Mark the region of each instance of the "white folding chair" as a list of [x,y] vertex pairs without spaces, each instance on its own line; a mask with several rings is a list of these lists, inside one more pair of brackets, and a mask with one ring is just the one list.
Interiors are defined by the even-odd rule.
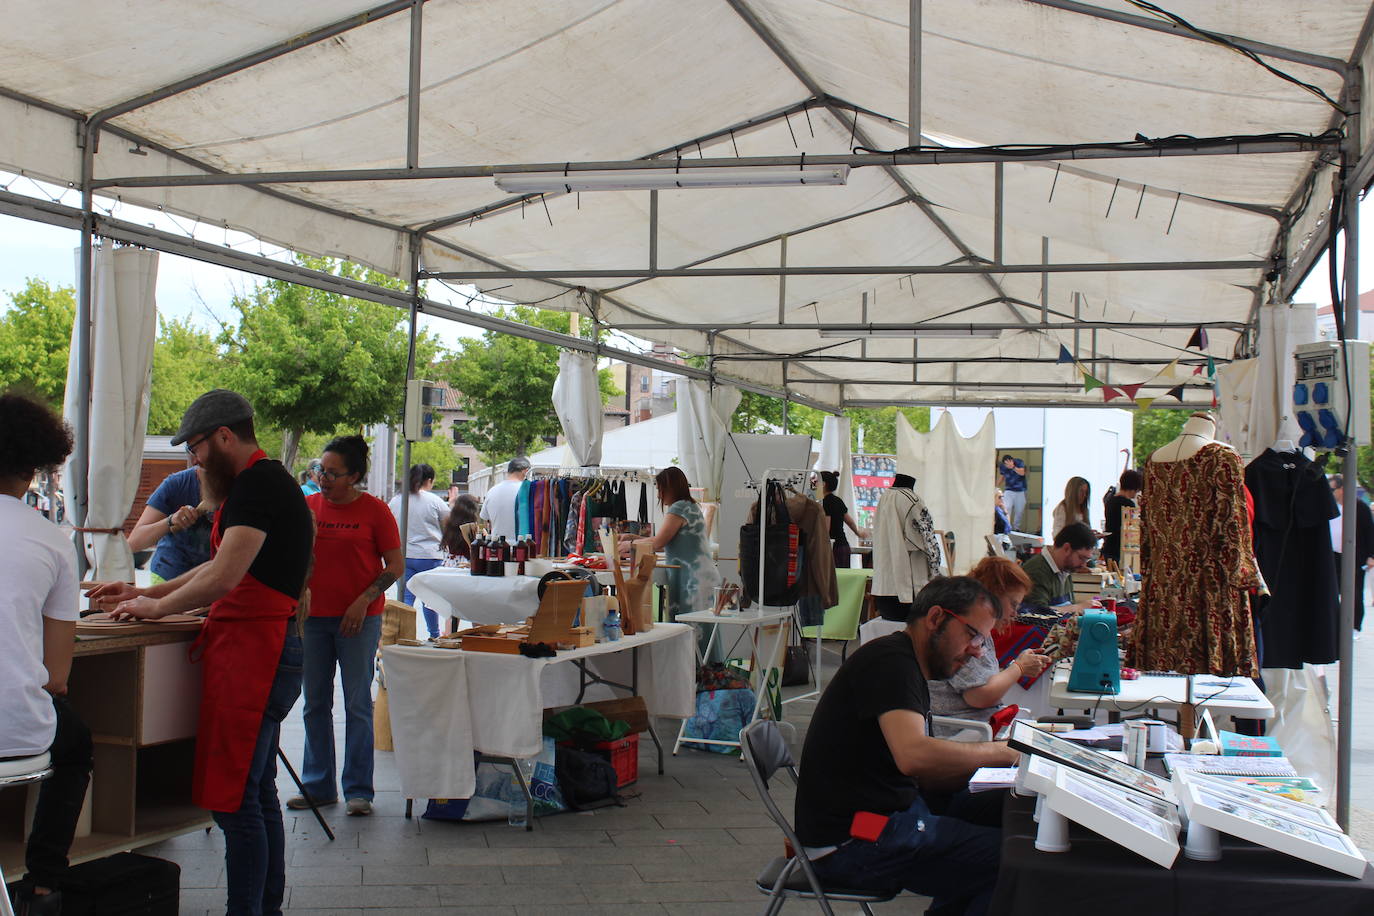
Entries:
[[[44,753],[30,757],[0,760],[0,790],[12,787],[34,784],[47,779],[53,775],[49,753]],[[6,880],[2,870],[0,873],[0,916],[14,916],[9,894],[5,888]]]

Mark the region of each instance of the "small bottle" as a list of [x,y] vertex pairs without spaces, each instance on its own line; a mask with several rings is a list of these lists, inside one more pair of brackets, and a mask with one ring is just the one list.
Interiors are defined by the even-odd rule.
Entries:
[[518,565],[518,575],[525,576],[526,568],[526,562],[528,555],[526,540],[522,538],[517,540],[512,550],[513,559]]
[[487,542],[483,535],[479,534],[469,545],[469,562],[470,576],[486,576],[486,554]]
[[499,537],[497,544],[501,559],[501,562],[508,562],[512,559],[511,552],[511,547],[504,535]]
[[603,626],[604,636],[606,641],[618,641],[622,638],[621,619],[618,609],[609,611],[604,619]]
[[492,577],[504,577],[504,564],[500,542],[496,540],[490,540],[488,546],[488,575]]

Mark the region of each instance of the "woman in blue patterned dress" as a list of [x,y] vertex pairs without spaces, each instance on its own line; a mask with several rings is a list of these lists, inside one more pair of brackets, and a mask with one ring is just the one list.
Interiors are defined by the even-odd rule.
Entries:
[[660,503],[664,511],[664,520],[654,538],[640,538],[633,542],[650,544],[655,551],[664,550],[667,564],[675,568],[667,568],[666,618],[674,620],[679,613],[710,609],[714,599],[713,589],[721,580],[710,551],[704,517],[700,507],[690,494],[690,485],[683,471],[677,467],[669,467],[659,472],[655,479]]

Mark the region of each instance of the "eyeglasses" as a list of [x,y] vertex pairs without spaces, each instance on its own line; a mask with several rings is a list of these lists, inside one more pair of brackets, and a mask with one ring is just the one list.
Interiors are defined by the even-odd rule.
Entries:
[[336,471],[323,469],[319,471],[319,475],[322,480],[331,482],[352,475],[351,471]]
[[187,442],[185,445],[185,449],[188,455],[194,456],[196,448],[201,444],[206,441],[214,435],[213,431],[206,434],[193,442]]
[[969,634],[969,642],[975,642],[981,638],[991,640],[991,636],[982,632],[975,627],[964,617],[947,609],[942,608],[943,612],[957,620],[964,625]]

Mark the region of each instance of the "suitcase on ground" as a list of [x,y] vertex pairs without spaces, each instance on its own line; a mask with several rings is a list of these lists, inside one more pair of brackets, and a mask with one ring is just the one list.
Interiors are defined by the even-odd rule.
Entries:
[[178,916],[180,869],[176,862],[125,852],[71,867],[63,887],[63,916]]

